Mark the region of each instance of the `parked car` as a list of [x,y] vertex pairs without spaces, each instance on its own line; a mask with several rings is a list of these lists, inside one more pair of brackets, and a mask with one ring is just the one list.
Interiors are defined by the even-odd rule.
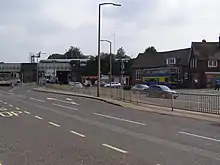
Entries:
[[117,88],[121,87],[121,83],[113,82],[112,81],[110,85],[110,83],[105,84],[104,87],[108,87]]
[[179,98],[179,94],[176,91],[172,90],[168,87],[164,85],[153,85],[149,87],[146,91],[146,96],[149,97],[163,98],[168,99],[172,99],[172,96],[175,100],[178,96]]
[[72,88],[83,88],[83,87],[82,83],[78,82],[69,82],[69,84],[71,87]]
[[148,85],[142,84],[138,84],[134,85],[131,89],[134,93],[137,92],[145,93],[146,91],[149,87]]

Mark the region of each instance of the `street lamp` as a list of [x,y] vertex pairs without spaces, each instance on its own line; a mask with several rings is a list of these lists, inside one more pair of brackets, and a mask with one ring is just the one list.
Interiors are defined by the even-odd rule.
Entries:
[[110,86],[111,88],[112,74],[112,42],[108,40],[100,40],[100,41],[109,43],[109,47],[110,57],[109,70],[109,76],[110,82]]
[[121,4],[111,3],[103,3],[99,4],[98,19],[98,72],[97,87],[97,97],[100,97],[100,67],[101,69],[100,62],[100,42],[101,38],[100,40],[101,25],[101,7],[105,5],[109,5],[116,6],[116,7],[121,6]]

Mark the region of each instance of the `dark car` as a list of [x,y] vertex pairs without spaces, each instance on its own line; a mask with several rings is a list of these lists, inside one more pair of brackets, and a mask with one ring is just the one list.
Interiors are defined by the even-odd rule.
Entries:
[[172,96],[175,100],[178,96],[179,98],[179,94],[176,91],[172,90],[168,87],[164,85],[153,85],[149,87],[146,91],[146,96],[149,97],[163,98],[168,99],[172,99]]

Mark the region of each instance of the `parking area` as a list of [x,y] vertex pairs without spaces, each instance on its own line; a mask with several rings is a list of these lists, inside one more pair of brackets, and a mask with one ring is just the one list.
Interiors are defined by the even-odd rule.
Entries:
[[[181,95],[176,99],[168,99],[158,98],[146,97],[145,93],[136,92],[129,90],[125,90],[114,88],[101,88],[100,91],[100,95],[101,97],[110,98],[131,102],[138,104],[148,104],[157,105],[159,106],[186,110],[202,112],[216,114],[220,114],[220,91],[216,91],[213,89],[183,89],[175,90]],[[70,86],[66,85],[48,85],[48,87],[52,88],[59,89],[85,94],[96,96],[97,89],[95,87],[81,88],[71,88]]]

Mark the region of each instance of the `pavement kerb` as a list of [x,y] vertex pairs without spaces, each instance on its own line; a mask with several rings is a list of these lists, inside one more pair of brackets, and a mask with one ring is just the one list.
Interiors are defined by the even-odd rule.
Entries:
[[174,109],[174,111],[171,111],[171,108],[157,106],[151,105],[142,106],[137,104],[137,105],[133,103],[124,102],[116,100],[104,98],[97,97],[83,94],[66,92],[59,90],[48,89],[42,88],[33,88],[32,90],[40,92],[51,93],[65,95],[70,96],[74,96],[88,98],[97,100],[101,101],[114,105],[127,108],[144,111],[152,113],[157,113],[157,114],[174,116],[190,118],[195,119],[210,121],[215,122],[219,122],[220,120],[220,115],[202,113],[198,112],[188,111],[178,109]]

